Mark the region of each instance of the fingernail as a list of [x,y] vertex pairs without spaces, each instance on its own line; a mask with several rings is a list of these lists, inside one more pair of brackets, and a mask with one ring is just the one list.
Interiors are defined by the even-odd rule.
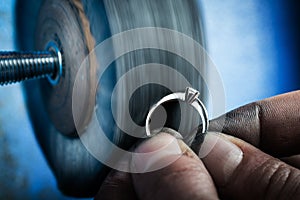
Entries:
[[243,153],[240,148],[228,140],[223,136],[219,133],[208,132],[200,149],[199,156],[203,156],[203,151],[207,154],[202,160],[215,181],[219,185],[224,185],[232,175],[237,167],[241,162],[243,158]]
[[176,161],[182,154],[181,149],[176,138],[166,133],[160,133],[145,141],[136,148],[133,154],[131,164],[131,169],[133,173],[143,173],[157,170],[163,168]]

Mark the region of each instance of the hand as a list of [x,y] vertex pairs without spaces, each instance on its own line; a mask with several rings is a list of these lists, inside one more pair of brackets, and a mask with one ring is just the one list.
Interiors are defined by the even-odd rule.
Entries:
[[[183,155],[169,166],[159,170],[142,174],[130,174],[122,172],[112,171],[100,189],[96,199],[214,199],[222,198],[239,199],[300,199],[300,91],[297,91],[250,104],[237,109],[211,122],[210,131],[220,131],[224,133],[208,132],[200,149],[200,154],[207,149],[211,149],[206,157],[199,159],[181,140],[177,140],[169,134],[162,133],[141,144],[135,151],[139,152],[148,152],[157,148],[157,145],[163,145],[176,141]],[[174,155],[169,152],[156,160],[151,159],[151,162],[139,163],[140,167],[146,167]],[[225,117],[225,126],[222,125],[222,117]]]

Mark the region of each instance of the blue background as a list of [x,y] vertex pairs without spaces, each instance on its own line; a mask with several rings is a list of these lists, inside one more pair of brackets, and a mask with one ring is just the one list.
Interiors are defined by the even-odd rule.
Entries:
[[[242,1],[236,0],[203,0],[202,2],[209,54],[218,68],[224,83],[226,98],[226,111],[247,103],[289,91],[299,89],[299,40],[297,36],[299,32],[297,22],[299,18],[298,13],[299,4],[295,1],[271,0],[246,0]],[[0,199],[69,199],[61,194],[57,189],[55,180],[48,166],[34,137],[25,106],[20,85],[0,87]],[[16,46],[14,39],[15,32],[14,28],[15,0],[0,0],[0,50],[15,50]]]

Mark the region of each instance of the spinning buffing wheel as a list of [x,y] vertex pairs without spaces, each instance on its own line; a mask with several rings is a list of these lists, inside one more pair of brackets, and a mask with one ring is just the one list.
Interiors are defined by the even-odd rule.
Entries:
[[[36,136],[51,168],[56,176],[60,190],[68,195],[77,196],[91,196],[96,193],[109,170],[108,168],[96,159],[88,152],[79,139],[74,123],[72,112],[72,94],[75,77],[82,62],[97,45],[113,35],[125,31],[137,28],[150,27],[160,27],[174,30],[185,34],[204,46],[203,28],[200,15],[199,4],[197,0],[83,0],[46,0],[42,1],[30,0],[25,1],[19,0],[17,8],[17,25],[19,45],[21,50],[35,50],[44,49],[50,42],[55,44],[60,50],[63,56],[63,73],[57,85],[52,85],[46,80],[35,80],[24,83],[24,88],[28,109]],[[125,73],[136,66],[149,63],[161,63],[172,67],[178,71],[196,88],[205,95],[205,88],[201,78],[186,60],[166,51],[151,49],[133,51],[120,57],[107,69],[98,86],[96,97],[96,106],[102,100],[97,112],[97,117],[107,133],[107,137],[120,147],[128,149],[137,139],[124,133],[116,125],[112,116],[110,101],[112,91],[119,78]],[[156,84],[149,84],[137,89],[130,99],[130,113],[133,119],[137,124],[144,125],[146,116],[150,106],[162,97],[171,92],[166,88]],[[166,122],[172,127],[176,127],[176,119],[172,118]],[[174,103],[172,109],[167,108],[168,112],[179,112]],[[147,72],[139,74],[139,78],[147,77]],[[119,97],[118,107],[122,107],[122,97]],[[129,80],[123,87],[128,87],[132,84]],[[88,73],[93,73],[92,66]],[[201,71],[205,72],[204,66]]]

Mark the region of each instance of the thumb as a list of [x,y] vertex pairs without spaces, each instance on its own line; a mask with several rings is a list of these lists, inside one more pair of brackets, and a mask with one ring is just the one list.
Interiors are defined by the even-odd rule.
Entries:
[[290,166],[283,162],[271,156],[264,153],[253,146],[239,139],[219,133],[208,133],[201,148],[202,149],[209,148],[205,146],[213,143],[210,141],[216,141],[215,145],[207,156],[203,158],[203,162],[212,176],[219,191],[221,196],[226,198],[243,199],[300,199],[300,170]]
[[[191,151],[189,147],[179,140],[167,133],[160,133],[140,145],[135,151],[139,153],[145,153],[157,151],[157,149],[161,149],[158,156],[154,156],[150,154],[145,154],[148,155],[138,159],[133,158],[132,165],[141,171],[145,171],[145,173],[138,173],[132,174],[133,183],[137,196],[141,199],[149,199],[153,200],[158,199],[218,199],[217,193],[212,179],[200,159]],[[159,168],[156,166],[162,166],[165,162],[172,160],[166,167]],[[173,159],[179,148],[181,155]],[[163,147],[170,146],[172,150],[166,150],[169,148],[160,148]],[[157,169],[154,171],[148,170],[150,169]]]

